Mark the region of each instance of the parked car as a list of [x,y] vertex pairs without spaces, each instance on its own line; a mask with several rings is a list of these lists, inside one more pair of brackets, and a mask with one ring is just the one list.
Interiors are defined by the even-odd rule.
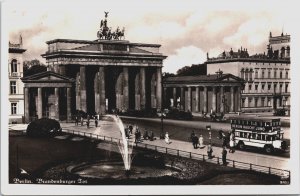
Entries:
[[45,118],[41,118],[31,122],[27,127],[26,132],[28,136],[37,137],[49,137],[57,135],[61,133],[62,131],[62,129],[59,122],[57,120]]

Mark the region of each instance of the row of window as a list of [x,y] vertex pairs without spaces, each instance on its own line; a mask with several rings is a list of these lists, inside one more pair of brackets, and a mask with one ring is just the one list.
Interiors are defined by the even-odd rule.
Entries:
[[278,140],[283,138],[283,136],[279,134],[273,135],[269,135],[253,133],[240,132],[236,132],[235,135],[236,137],[240,137],[250,139],[260,140],[267,141],[273,141]]
[[[279,91],[278,93],[282,93],[282,92],[286,93],[290,92],[288,91],[289,85],[290,84],[285,84],[285,88],[283,92],[283,84],[279,84]],[[264,92],[265,90],[270,91],[272,86],[271,84],[267,84],[267,85],[263,83],[262,85],[261,83],[261,92]],[[278,91],[277,88],[277,83],[274,83],[273,86],[274,92],[277,92]],[[254,91],[257,92],[258,92],[258,88],[259,86],[260,85],[256,84],[254,86]],[[248,86],[248,91],[252,91],[253,90],[252,87],[254,85],[250,84]]]
[[[283,79],[283,78],[287,79],[289,78],[289,74],[288,71],[285,71],[285,77],[284,75],[283,77],[284,71],[280,71],[279,73],[279,77],[278,78],[277,72],[278,71],[274,70],[274,74],[273,77],[271,77],[271,70],[268,70],[267,75],[267,76],[266,78],[265,72],[265,70],[262,70],[261,77],[262,79],[267,78],[275,78]],[[241,71],[241,78],[247,81],[252,81],[252,75],[253,71]],[[258,71],[259,70],[255,70],[255,79],[258,79],[259,78]]]
[[[253,98],[249,97],[251,98],[248,98],[248,107],[252,106],[254,107],[258,107],[258,103],[259,99],[258,97]],[[265,104],[266,99],[265,97],[261,97],[261,102],[260,107],[270,107],[272,106],[271,99],[272,98],[267,98],[267,103]],[[287,104],[287,100],[283,99],[279,100],[279,105],[277,106],[282,107],[283,105],[286,106]],[[247,100],[244,98],[242,98],[242,107],[246,107],[245,101]],[[253,103],[253,99],[254,101],[254,106]]]

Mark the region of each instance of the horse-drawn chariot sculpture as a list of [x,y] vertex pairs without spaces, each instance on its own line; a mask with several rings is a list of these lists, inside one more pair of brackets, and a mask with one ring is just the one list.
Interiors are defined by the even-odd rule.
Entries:
[[108,13],[110,12],[104,12],[105,14],[105,19],[103,20],[101,20],[100,27],[99,31],[97,33],[97,37],[101,40],[120,40],[125,39],[125,34],[124,36],[125,30],[124,26],[122,30],[118,27],[117,28],[114,32],[112,32],[112,28],[107,26],[107,21]]

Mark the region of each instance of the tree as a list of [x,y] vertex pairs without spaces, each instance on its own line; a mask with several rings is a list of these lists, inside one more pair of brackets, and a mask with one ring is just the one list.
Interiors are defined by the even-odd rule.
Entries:
[[167,72],[163,72],[162,75],[163,78],[166,78],[175,76],[175,74]]
[[207,65],[205,64],[194,64],[191,66],[185,66],[178,70],[177,71],[177,76],[189,76],[202,75],[206,75],[207,73]]
[[47,71],[47,67],[37,59],[33,59],[35,60],[24,61],[23,63],[24,77],[35,74]]

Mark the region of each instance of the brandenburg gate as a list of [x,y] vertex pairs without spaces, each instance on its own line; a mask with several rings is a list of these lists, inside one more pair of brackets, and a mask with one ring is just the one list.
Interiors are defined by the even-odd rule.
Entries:
[[[162,68],[163,60],[167,57],[158,52],[161,45],[155,44],[132,43],[124,39],[124,31],[117,29],[114,33],[107,26],[107,12],[105,19],[101,21],[100,29],[98,32],[98,39],[93,41],[64,39],[56,39],[47,41],[48,49],[42,57],[46,58],[48,69],[47,74],[40,77],[36,74],[23,79],[25,90],[25,109],[39,111],[34,114],[27,112],[27,117],[25,111],[25,120],[28,122],[31,116],[35,114],[40,118],[49,115],[43,111],[49,110],[48,105],[52,95],[52,105],[54,118],[61,120],[70,119],[72,114],[79,110],[92,114],[95,113],[102,114],[116,110],[124,111],[131,110],[144,110],[157,109],[161,108],[162,92]],[[32,85],[32,76],[34,80],[34,85]],[[37,101],[37,105],[33,103],[33,100]]]

